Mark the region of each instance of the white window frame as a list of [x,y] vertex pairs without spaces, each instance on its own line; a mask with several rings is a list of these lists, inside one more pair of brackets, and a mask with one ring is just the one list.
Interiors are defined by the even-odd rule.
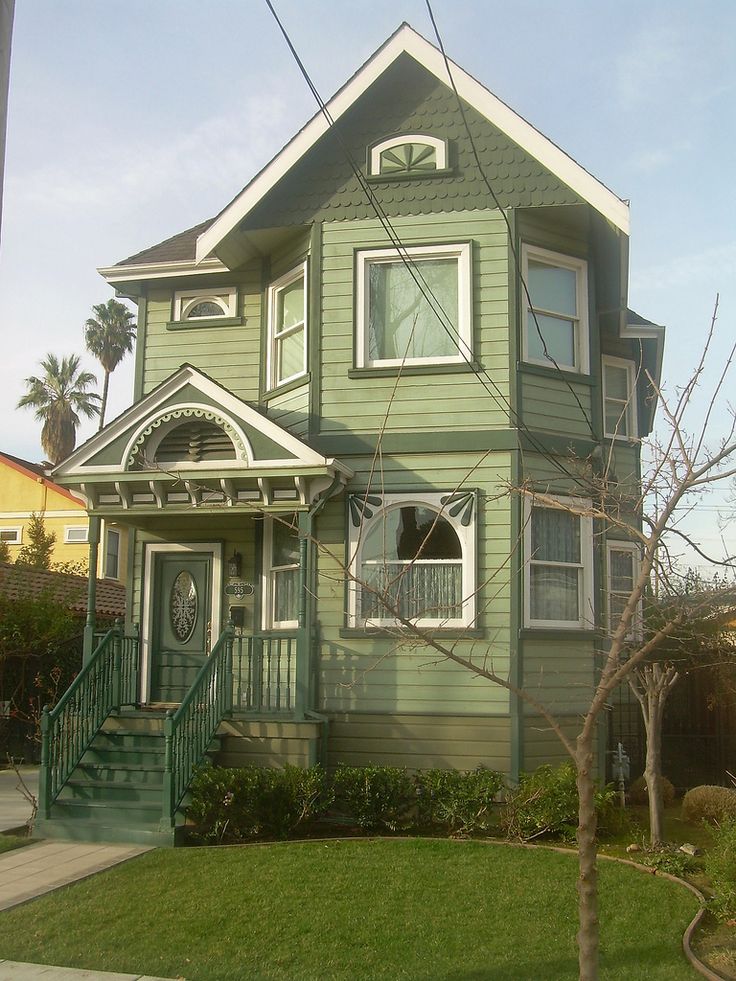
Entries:
[[[605,437],[629,442],[638,439],[638,424],[636,378],[636,365],[632,360],[604,355],[602,361],[603,423]],[[628,432],[626,434],[619,432],[611,433],[606,430],[606,405],[608,398],[606,387],[606,370],[608,366],[626,369],[627,373],[627,401],[619,415],[619,419],[625,419]],[[621,403],[616,398],[615,403]]]
[[[369,160],[369,176],[381,176],[381,156],[383,152],[405,144],[422,144],[432,147],[436,153],[436,170],[447,170],[447,142],[443,139],[423,134],[409,134],[396,136],[385,140],[371,148]],[[404,174],[400,171],[395,174],[397,180],[405,176],[413,176],[413,174]],[[426,171],[427,176],[431,176],[432,171]]]
[[[120,577],[120,551],[122,539],[121,533],[119,529],[107,527],[105,531],[105,546],[103,558],[104,565],[103,570],[103,577],[118,580]],[[108,562],[109,540],[111,535],[115,535],[118,540],[115,575],[109,576],[107,566]]]
[[[293,630],[298,628],[298,619],[283,621],[277,621],[274,616],[275,590],[274,573],[281,571],[299,569],[299,562],[281,566],[273,566],[274,522],[278,520],[289,520],[290,514],[284,514],[277,517],[266,516],[264,521],[262,579],[262,595],[263,599],[262,614],[263,630]],[[294,536],[297,537],[296,521],[294,527]]]
[[[235,286],[222,288],[176,291],[174,297],[174,321],[206,321],[220,317],[227,318],[234,318],[237,314],[237,290]],[[189,311],[202,301],[209,301],[218,305],[222,312],[218,315],[209,315],[205,317],[189,316]]]
[[[588,276],[588,264],[586,260],[534,246],[523,244],[522,249],[522,271],[524,283],[529,284],[529,259],[545,265],[574,271],[576,275],[576,292],[577,318],[562,317],[559,311],[550,311],[540,308],[536,309],[537,313],[546,314],[564,320],[573,320],[575,362],[572,366],[558,362],[559,369],[573,373],[588,374],[590,370],[589,345]],[[545,358],[537,359],[529,355],[528,333],[530,308],[526,290],[522,286],[522,298],[521,307],[523,312],[522,333],[522,352],[524,362],[555,369],[554,362]]]
[[[611,553],[615,551],[630,553],[632,557],[632,584],[636,583],[639,575],[641,562],[641,548],[634,542],[622,540],[608,539],[606,543],[606,624],[609,636],[613,634],[617,626],[613,621],[611,597],[614,593],[611,587],[612,580],[611,559]],[[625,637],[626,640],[639,640],[642,635],[643,603],[641,598],[630,624],[630,628]],[[621,597],[624,594],[618,593]]]
[[[471,247],[469,243],[409,247],[400,251],[394,248],[361,250],[356,253],[356,367],[430,366],[434,365],[464,363],[472,358],[472,320]],[[418,358],[370,359],[368,351],[368,340],[369,304],[368,271],[372,264],[402,261],[402,257],[417,264],[418,276],[421,271],[421,261],[442,258],[456,258],[458,277],[458,355],[428,358]]]
[[[64,544],[87,544],[89,539],[89,530],[88,526],[70,525],[64,525]],[[72,537],[73,532],[83,532],[85,537]]]
[[[595,612],[593,598],[593,522],[590,516],[581,513],[592,506],[589,500],[553,495],[546,495],[547,500],[525,499],[524,528],[524,622],[526,627],[536,629],[563,630],[584,630],[593,629],[595,622]],[[558,567],[567,569],[576,568],[581,570],[578,579],[578,601],[579,617],[575,621],[531,619],[531,570],[533,566]],[[532,554],[531,522],[532,512],[535,508],[551,510],[561,510],[577,518],[580,523],[580,562],[575,564],[550,561],[535,560]],[[562,507],[558,509],[546,501],[559,501]]]
[[362,562],[362,546],[374,524],[380,521],[386,512],[400,507],[413,506],[435,511],[452,526],[460,541],[462,554],[462,616],[457,618],[421,618],[414,621],[420,627],[469,628],[475,626],[477,580],[476,527],[477,501],[473,508],[472,520],[467,526],[462,524],[461,515],[452,516],[447,505],[443,505],[441,498],[448,498],[449,492],[429,494],[409,494],[393,493],[382,495],[382,505],[369,517],[365,517],[358,528],[349,520],[348,550],[348,568],[351,574],[348,583],[348,622],[351,627],[396,627],[396,620],[387,617],[364,619],[359,616],[360,596],[360,573]]
[[[269,285],[268,296],[268,339],[267,362],[267,383],[269,391],[280,387],[306,375],[307,369],[308,325],[308,289],[307,262],[306,260]],[[279,293],[300,279],[304,282],[304,308],[302,321],[278,332],[276,321]],[[300,330],[303,330],[303,356],[301,368],[290,376],[281,379],[277,378],[278,364],[277,348],[280,342]]]
[[15,536],[12,540],[7,538],[1,538],[8,545],[21,545],[23,540],[23,525],[20,526],[8,526],[0,527],[0,533],[5,534],[12,532]]

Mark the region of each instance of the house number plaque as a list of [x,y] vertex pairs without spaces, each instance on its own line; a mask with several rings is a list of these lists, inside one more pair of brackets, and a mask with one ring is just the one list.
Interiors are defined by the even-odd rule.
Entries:
[[254,585],[242,580],[238,580],[228,583],[225,588],[225,594],[232,597],[241,598],[253,595],[255,591]]

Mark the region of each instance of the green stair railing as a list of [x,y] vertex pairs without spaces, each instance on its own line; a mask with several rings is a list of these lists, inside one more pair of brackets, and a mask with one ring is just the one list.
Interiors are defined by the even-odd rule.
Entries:
[[176,813],[191,782],[196,767],[202,762],[220,723],[232,711],[232,652],[234,629],[232,624],[228,624],[203,665],[178,709],[168,713],[164,723],[165,749],[165,763],[163,793],[163,822],[166,827],[173,827]]
[[234,682],[234,708],[238,711],[269,715],[289,715],[295,712],[297,695],[298,631],[240,635],[235,638],[233,656]]
[[42,818],[49,818],[51,807],[109,715],[124,705],[134,705],[138,700],[139,645],[137,636],[124,636],[122,621],[116,621],[116,625],[104,634],[89,659],[54,708],[44,707],[41,720],[41,765],[39,779],[39,808]]

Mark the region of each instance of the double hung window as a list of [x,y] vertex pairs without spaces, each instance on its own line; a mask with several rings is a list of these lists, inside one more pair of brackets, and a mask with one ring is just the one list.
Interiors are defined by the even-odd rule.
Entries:
[[[469,492],[459,509],[442,503],[442,495],[430,495],[421,501],[402,495],[387,495],[380,510],[370,513],[366,510],[361,524],[351,526],[350,545],[350,566],[353,576],[350,586],[350,612],[352,625],[394,625],[399,617],[426,626],[470,626],[474,618],[475,546],[472,515],[474,498]],[[357,495],[353,500],[360,505],[361,498]]]
[[423,247],[362,251],[357,253],[356,286],[356,367],[362,367],[458,363],[471,358],[471,329],[470,244]]
[[592,590],[592,518],[574,512],[584,509],[585,503],[572,499],[559,498],[561,507],[532,503],[528,511],[526,525],[526,582],[525,601],[527,626],[566,629],[582,629],[593,626]]
[[523,348],[525,361],[585,374],[589,371],[588,328],[587,262],[582,260],[526,245],[523,250],[523,272],[527,290],[522,290],[523,308],[527,311],[523,332]]
[[[640,555],[638,546],[632,542],[620,542],[608,541],[607,546],[608,612],[608,629],[611,634],[617,629],[621,618],[639,574]],[[641,603],[632,618],[626,639],[631,639],[641,635]]]
[[298,627],[299,550],[299,541],[296,529],[291,522],[292,516],[285,515],[266,520],[264,537],[265,603],[265,619],[264,628],[288,629]]
[[306,262],[271,284],[269,291],[269,319],[268,388],[273,389],[306,374],[307,293],[306,288]]
[[104,574],[105,578],[119,579],[120,539],[120,533],[116,530],[109,528],[106,530],[105,549],[105,563]]
[[631,439],[637,436],[636,388],[635,381],[635,365],[632,361],[605,356],[602,360],[604,416],[604,427],[605,435],[610,438]]

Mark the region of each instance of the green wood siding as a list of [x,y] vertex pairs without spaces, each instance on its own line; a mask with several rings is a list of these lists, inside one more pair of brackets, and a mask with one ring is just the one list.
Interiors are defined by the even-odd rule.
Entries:
[[[555,714],[567,714],[584,711],[589,701],[594,681],[594,642],[592,638],[570,639],[570,634],[566,634],[564,639],[553,639],[546,632],[544,639],[524,638],[524,686],[528,692]],[[524,712],[533,714],[534,710],[527,705]]]
[[[429,365],[425,373],[401,375],[391,408],[387,432],[451,432],[456,429],[499,429],[508,426],[509,359],[508,302],[508,246],[505,224],[498,212],[483,212],[397,220],[395,224],[405,244],[473,241],[473,352],[493,380],[481,379],[492,390],[495,383],[502,394],[498,398],[491,396],[476,375],[468,371],[451,374],[434,373]],[[381,429],[399,372],[384,377],[348,376],[354,364],[354,305],[355,249],[390,246],[378,220],[327,224],[323,226],[322,364],[321,369],[321,433],[374,431]]]
[[467,770],[481,765],[504,772],[509,770],[509,719],[501,717],[430,715],[340,713],[331,715],[328,740],[328,766],[333,767],[340,763],[359,766],[373,763],[421,769],[437,767]]
[[591,439],[591,429],[587,420],[593,422],[592,407],[592,396],[590,386],[570,381],[569,385],[560,377],[544,377],[524,373],[522,369],[520,391],[523,419],[525,425],[532,429],[553,433],[562,433],[570,436]]
[[[381,139],[400,133],[422,133],[450,139],[450,176],[373,183],[375,196],[389,215],[427,214],[495,206],[478,169],[453,91],[421,67],[408,55],[401,56],[338,122],[341,142],[328,132],[304,158],[296,164],[246,219],[247,228],[279,227],[321,220],[349,220],[372,217],[375,213],[349,164],[343,145],[364,172],[367,148]],[[465,104],[466,117],[472,131],[482,163],[494,183],[494,190],[503,208],[566,205],[579,201],[577,195],[471,107]]]
[[299,436],[305,436],[309,428],[309,391],[308,382],[284,393],[268,398],[268,414],[275,422]]

